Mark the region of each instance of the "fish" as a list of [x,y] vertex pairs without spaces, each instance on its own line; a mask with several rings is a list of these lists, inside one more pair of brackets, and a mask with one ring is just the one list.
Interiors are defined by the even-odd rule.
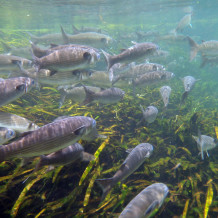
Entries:
[[31,37],[31,41],[35,44],[39,44],[50,45],[51,43],[54,44],[64,44],[64,40],[61,33],[46,34],[41,36],[36,36],[28,32],[27,32],[30,37]]
[[79,29],[74,26],[76,25],[72,25],[73,33],[76,34],[86,32],[94,32],[101,33],[102,32],[100,28],[90,27],[85,27],[83,26]]
[[112,104],[116,103],[121,100],[122,100],[125,94],[126,93],[122,90],[118,88],[114,87],[106,89],[96,93],[90,90],[85,86],[83,86],[86,94],[86,97],[84,101],[83,100],[83,104],[87,104],[91,102],[96,101],[102,104]]
[[201,135],[200,130],[198,132],[198,136],[193,136],[192,134],[192,138],[196,141],[198,149],[200,152],[202,160],[204,160],[204,156],[203,152],[205,151],[208,157],[209,157],[208,149],[209,150],[210,150],[214,148],[218,145],[218,141],[211,137],[206,135]]
[[171,90],[171,87],[167,86],[162,86],[160,89],[160,93],[162,97],[164,104],[165,109],[167,107],[169,103],[169,99],[171,92],[172,88]]
[[31,48],[29,47],[14,47],[10,46],[7,44],[3,42],[1,42],[4,49],[4,53],[5,52],[8,54],[6,55],[10,55],[22,57],[28,59],[32,58],[31,57]]
[[56,71],[52,71],[47,69],[41,69],[37,72],[35,68],[33,67],[25,70],[19,62],[16,63],[19,65],[21,75],[24,76],[26,76],[35,79],[38,83],[42,84],[53,85],[68,85],[74,83],[80,82],[86,80],[91,76],[92,72],[92,71],[84,69],[81,69],[69,71],[60,72]]
[[[108,75],[108,72],[106,71],[99,71],[93,70],[91,75],[90,76],[88,80],[86,80],[85,84],[87,84],[91,86],[98,86],[102,88],[110,88],[112,84]],[[126,88],[127,82],[125,81],[121,81],[121,80],[117,82],[116,85],[117,86],[120,88]]]
[[74,144],[45,156],[46,155],[41,155],[40,158],[40,160],[36,166],[35,171],[42,167],[46,165],[50,165],[54,166],[65,165],[70,164],[76,161],[90,161],[95,159],[96,158],[92,155],[86,152],[84,152],[84,149],[81,144],[77,143],[74,143]]
[[33,54],[37,57],[40,58],[48,55],[54,52],[54,51],[68,48],[77,47],[87,49],[93,50],[100,55],[100,51],[97,49],[89,46],[83,45],[73,44],[61,45],[51,44],[51,47],[48,49],[44,49],[40,47],[35,45],[34,43],[30,41]]
[[39,58],[33,55],[33,65],[36,69],[38,71],[41,69],[47,69],[55,71],[66,71],[79,69],[83,69],[91,66],[95,64],[100,58],[100,56],[95,50],[91,49],[86,49],[79,47],[70,47],[64,49],[56,50],[50,54],[46,56]]
[[52,153],[69,146],[81,139],[88,141],[92,141],[98,137],[98,133],[96,127],[96,122],[93,118],[82,116],[76,116],[72,117],[66,117],[57,119],[51,123],[45,125],[33,131],[26,132],[19,138],[13,142],[9,144],[0,147],[0,162],[14,158],[20,158],[33,157]]
[[30,65],[31,67],[32,61],[29,60],[21,57],[10,55],[8,55],[0,54],[0,71],[9,71],[18,70],[18,66],[16,65],[16,61],[20,61],[24,67],[29,67]]
[[212,57],[208,56],[202,55],[202,61],[200,67],[202,68],[207,64],[209,64],[213,66],[218,64],[218,55],[216,56],[210,56]]
[[192,29],[191,21],[192,13],[188,13],[190,14],[187,14],[180,20],[175,29],[175,33],[182,32],[183,32],[184,29],[188,26],[190,26]]
[[191,76],[187,76],[183,78],[182,79],[184,86],[185,91],[182,96],[181,103],[183,103],[186,98],[187,98],[188,94],[193,88],[197,80],[198,82],[199,80],[200,79],[195,79],[195,78]]
[[173,32],[165,35],[161,35],[156,37],[154,41],[167,41],[168,43],[172,43],[185,42],[187,40],[187,36],[180,34],[175,34],[175,29]]
[[[59,107],[61,107],[66,99],[70,99],[74,102],[77,103],[81,103],[85,100],[86,96],[86,94],[83,86],[67,85],[63,86],[59,86],[58,89],[61,94],[61,97],[59,103]],[[102,89],[98,87],[90,86],[86,86],[88,89],[96,93],[96,92],[100,92]]]
[[19,133],[27,132],[28,131],[32,131],[39,128],[35,123],[23,117],[17,115],[4,112],[0,112],[0,126],[3,127],[9,128],[14,130],[15,131]]
[[139,65],[132,64],[121,74],[119,75],[113,80],[112,85],[113,85],[118,81],[121,79],[125,78],[129,78],[134,79],[138,77],[143,74],[143,75],[148,72],[159,71],[164,71],[165,69],[163,65],[154,63],[144,63],[142,64],[137,64]]
[[153,215],[154,210],[159,209],[163,203],[169,192],[168,186],[162,183],[155,183],[151,185],[142,190],[138,195],[131,200],[121,213],[119,217],[120,218],[131,218],[136,217],[134,218],[150,217],[151,213]]
[[158,70],[156,71],[148,72],[139,76],[132,81],[133,82],[133,86],[138,86],[142,85],[149,84],[165,80],[167,80],[171,79],[175,77],[175,74],[171,72],[163,70]]
[[87,45],[92,46],[96,48],[100,48],[105,47],[105,46],[110,44],[113,41],[111,37],[107,35],[101,33],[93,32],[86,32],[80,33],[73,35],[66,34],[63,28],[64,27],[61,27],[62,37],[63,37],[64,43],[62,44],[68,44],[72,43],[76,44]]
[[150,31],[144,32],[140,31],[136,31],[136,33],[138,40],[145,39],[147,40],[147,38],[152,37],[160,36],[158,35],[160,34],[159,31],[153,30],[155,31]]
[[149,42],[143,43],[138,43],[134,42],[133,41],[134,45],[126,49],[121,53],[117,55],[113,55],[113,56],[107,53],[103,50],[102,51],[107,63],[107,69],[109,70],[114,64],[119,63],[129,63],[149,56],[152,55],[159,49],[157,45],[153,43]]
[[210,57],[218,56],[218,41],[216,40],[205,41],[200,44],[197,44],[191,37],[187,36],[188,41],[190,46],[190,61],[192,61],[196,56],[198,52],[202,53],[200,54],[207,57],[209,56]]
[[145,110],[142,106],[141,104],[140,107],[140,108],[143,114],[143,119],[150,124],[150,123],[154,122],[156,118],[158,113],[158,109],[154,106],[148,106]]
[[135,65],[135,62],[133,62],[129,64],[124,64],[118,63],[114,64],[109,70],[109,79],[112,83],[117,74],[120,75],[118,74],[122,74],[129,71],[132,67],[133,66]]
[[116,172],[112,178],[102,179],[97,179],[96,181],[98,185],[102,188],[103,194],[101,200],[105,200],[104,199],[111,189],[120,181],[122,181],[130,175],[141,166],[145,159],[150,157],[153,151],[153,147],[151,144],[147,143],[141,143],[134,148],[127,151],[129,154],[122,164],[118,171]]
[[35,81],[33,79],[26,77],[13,77],[15,78],[4,79],[0,78],[0,106],[2,106],[12,102],[31,90],[35,85]]
[[16,132],[12,129],[5,127],[0,127],[0,145],[4,144],[5,143],[14,138],[15,138],[16,134]]

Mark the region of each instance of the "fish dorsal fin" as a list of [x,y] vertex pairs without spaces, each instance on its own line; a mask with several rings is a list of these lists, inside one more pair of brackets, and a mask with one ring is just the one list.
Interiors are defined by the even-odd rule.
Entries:
[[154,211],[156,207],[157,209],[159,205],[159,203],[157,200],[155,201],[149,206],[145,212],[144,216],[147,217],[147,215],[148,215]]
[[131,153],[133,149],[134,148],[130,148],[126,150],[127,153]]
[[61,116],[52,121],[54,122],[62,120],[66,118],[69,118],[71,116]]
[[63,28],[61,24],[60,26],[61,27],[61,31],[64,43],[67,44],[69,43],[69,41],[68,37]]
[[85,133],[86,127],[84,126],[82,126],[80,127],[74,131],[74,134],[77,135],[77,136],[82,135]]

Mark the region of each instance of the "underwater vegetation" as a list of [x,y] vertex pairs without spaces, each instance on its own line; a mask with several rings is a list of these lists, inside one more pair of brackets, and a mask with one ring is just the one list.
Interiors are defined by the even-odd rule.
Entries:
[[[40,91],[36,89],[12,103],[2,107],[0,111],[16,114],[31,120],[40,126],[48,123],[60,116],[90,116],[96,120],[99,133],[107,136],[106,140],[101,138],[91,143],[80,141],[86,152],[93,154],[96,158],[88,163],[78,162],[69,165],[57,167],[53,170],[48,171],[48,165],[35,172],[33,172],[38,161],[38,157],[26,165],[22,165],[21,160],[17,159],[0,163],[0,213],[2,217],[114,217],[118,216],[131,199],[147,186],[157,182],[162,182],[169,187],[170,193],[160,210],[156,213],[155,217],[216,217],[218,210],[218,179],[217,148],[209,152],[210,156],[202,160],[192,135],[197,135],[198,130],[212,137],[218,137],[218,99],[216,95],[204,96],[205,92],[208,88],[208,84],[196,84],[195,88],[196,92],[191,94],[186,100],[184,104],[180,105],[181,96],[183,92],[182,82],[173,78],[169,83],[172,88],[172,94],[166,111],[160,96],[159,89],[165,82],[141,88],[137,88],[134,96],[131,89],[125,89],[126,94],[123,100],[116,104],[103,106],[94,103],[88,107],[73,103],[68,99],[60,109],[59,104],[60,94],[57,87],[41,86]],[[94,182],[98,178],[112,177],[128,154],[124,151],[144,142],[154,145],[154,151],[151,157],[131,175],[121,183],[117,184],[107,196],[105,200],[101,203],[101,188]],[[156,120],[150,124],[143,123],[138,124],[142,117],[142,113],[140,109],[140,103],[144,108],[151,104],[159,108],[159,113]],[[12,35],[9,31],[6,35],[8,42],[16,46],[28,44],[17,32]],[[16,37],[18,41],[9,41]],[[213,83],[211,89],[217,84]]]

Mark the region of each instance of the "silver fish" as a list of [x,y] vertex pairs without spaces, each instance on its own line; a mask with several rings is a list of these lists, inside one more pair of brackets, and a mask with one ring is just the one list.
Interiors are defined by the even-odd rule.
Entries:
[[159,209],[163,203],[169,192],[168,188],[165,184],[161,183],[154,183],[143,190],[135,197],[134,197],[124,209],[120,215],[119,218],[129,218],[138,217],[136,218],[150,217],[151,213],[156,209]]
[[64,43],[62,44],[70,44],[70,43],[86,45],[92,46],[96,48],[100,48],[104,47],[113,41],[111,37],[107,35],[101,33],[93,32],[88,32],[80,33],[73,35],[66,34],[63,28],[61,26],[62,36],[64,40]]
[[182,96],[181,103],[183,103],[186,98],[187,98],[188,94],[193,88],[197,80],[198,82],[199,80],[200,79],[195,79],[195,78],[191,76],[187,76],[183,78],[182,79],[184,86],[185,91]]
[[146,31],[148,32],[137,31],[136,33],[138,40],[144,39],[148,40],[147,39],[151,37],[155,37],[159,36],[160,32],[159,34],[159,31]]
[[0,127],[0,145],[1,145],[14,138],[15,138],[16,134],[15,131],[6,127]]
[[92,72],[92,71],[84,69],[80,69],[69,71],[60,72],[56,71],[52,71],[47,69],[41,69],[37,72],[34,67],[28,69],[24,69],[20,64],[18,61],[17,64],[18,64],[20,69],[20,73],[22,76],[26,76],[35,79],[38,83],[42,84],[55,85],[68,85],[73,83],[80,82],[86,80],[91,76]]
[[43,44],[47,45],[54,44],[64,44],[64,41],[61,33],[48,34],[40,36],[36,36],[28,32],[29,36],[30,34],[31,40],[34,44]]
[[[85,100],[86,96],[85,90],[84,90],[83,86],[67,85],[63,86],[59,86],[58,89],[59,90],[61,94],[61,98],[59,104],[60,108],[62,106],[65,100],[66,99],[70,99],[74,102],[77,103],[81,103]],[[86,86],[88,89],[96,93],[101,91],[101,88],[97,87],[90,86]]]
[[32,61],[29,60],[21,57],[10,55],[8,55],[0,54],[0,71],[9,71],[18,70],[18,66],[16,65],[16,61],[20,61],[21,63],[24,67],[28,67],[31,66],[32,62]]
[[61,119],[59,119],[53,122],[43,126],[33,131],[27,132],[20,138],[13,142],[9,144],[0,147],[0,162],[13,158],[18,157],[16,158],[31,157],[38,156],[52,153],[71,145],[81,139],[89,141],[94,139],[98,137],[98,134],[96,128],[96,121],[90,117],[80,116],[75,116],[73,117],[68,117]]
[[34,57],[33,63],[38,72],[41,69],[47,69],[55,71],[66,71],[78,69],[83,69],[89,67],[93,65],[100,59],[100,55],[93,49],[87,49],[80,47],[71,47],[63,49],[57,50],[56,50],[50,54],[41,58]]
[[167,107],[169,103],[169,99],[171,92],[171,87],[167,86],[162,86],[160,89],[160,93],[162,97],[164,104],[165,109]]
[[144,111],[144,107],[143,109],[142,105],[140,105],[140,108],[143,114],[143,118],[146,122],[150,123],[154,122],[156,118],[158,113],[158,109],[157,108],[153,106],[148,106]]
[[120,74],[122,74],[130,70],[135,64],[135,62],[133,62],[129,64],[124,64],[118,63],[114,64],[109,70],[109,79],[111,82],[115,79],[113,78],[116,77]]
[[152,63],[145,63],[143,64],[133,65],[133,64],[130,66],[129,67],[126,71],[119,75],[113,80],[112,84],[114,84],[121,79],[126,78],[127,78],[136,79],[134,78],[141,76],[139,75],[144,75],[146,73],[156,71],[161,71],[165,70],[164,66],[160,64]]
[[135,79],[133,80],[133,84],[134,86],[138,86],[142,85],[149,84],[165,80],[173,79],[171,78],[175,77],[175,74],[171,72],[161,70],[157,70],[157,71],[148,72],[144,74],[139,76]]
[[124,98],[125,92],[122,90],[118,88],[113,87],[111,88],[106,89],[96,93],[90,90],[85,86],[84,87],[86,94],[86,98],[83,103],[83,104],[87,104],[93,101],[96,101],[103,104],[111,104],[116,103],[122,99]]
[[21,133],[29,131],[32,131],[38,128],[39,128],[36,124],[25,118],[17,115],[4,112],[0,112],[0,126],[9,128],[15,130],[17,132]]
[[[94,84],[94,86],[98,86],[103,88],[107,88],[111,87],[111,83],[110,79],[108,75],[108,72],[104,71],[92,71],[92,73],[89,78],[90,79],[86,80],[86,84],[93,86]],[[116,85],[117,87],[122,88],[126,88],[127,82],[125,81],[121,81],[121,80],[116,83]]]
[[10,55],[17,56],[29,59],[32,57],[31,54],[31,48],[29,47],[14,47],[10,46],[7,44],[3,42],[1,42],[3,46],[4,50],[4,52],[5,52]]
[[193,39],[188,36],[187,38],[189,42],[190,48],[190,61],[192,61],[194,59],[198,52],[200,52],[203,56],[207,56],[211,57],[218,56],[218,42],[217,40],[213,40],[202,42],[201,44],[197,44]]
[[208,150],[210,150],[216,147],[218,144],[215,139],[209,136],[205,135],[201,135],[201,134],[199,130],[198,137],[196,136],[192,136],[195,141],[196,141],[198,149],[199,150],[201,154],[202,160],[204,160],[204,156],[203,151],[204,153],[204,150],[209,158]]
[[37,170],[42,167],[46,165],[58,166],[59,165],[64,165],[72,163],[76,161],[90,161],[94,159],[94,156],[86,152],[84,152],[84,149],[81,144],[77,143],[74,144],[69,146],[65,148],[52,153],[46,156],[41,154],[39,163],[37,165],[35,170]]
[[30,42],[31,44],[32,50],[34,55],[39,58],[46,56],[54,52],[54,51],[63,49],[75,47],[78,48],[78,47],[81,48],[93,50],[100,54],[99,50],[95,48],[89,46],[74,44],[61,45],[51,44],[51,48],[47,49],[44,49],[39,47],[34,44],[35,43]]
[[6,105],[7,104],[15,100],[23,95],[32,89],[33,86],[35,86],[35,83],[33,79],[26,77],[17,77],[13,78],[5,79],[0,79],[0,106]]
[[146,158],[149,158],[153,151],[153,147],[151,144],[147,143],[142,143],[138,145],[133,149],[128,150],[129,154],[122,164],[118,171],[115,174],[112,178],[102,179],[98,179],[95,181],[99,184],[103,191],[102,200],[105,198],[108,193],[113,187],[116,183],[125,179],[126,178],[136,170],[137,170],[140,165],[144,162]]
[[192,27],[191,23],[191,19],[192,15],[190,12],[190,14],[186,14],[179,22],[177,25],[176,29],[175,30],[176,33],[180,32],[184,32],[182,31],[186,28],[185,27],[189,26]]
[[135,41],[133,46],[126,49],[121,53],[117,55],[111,56],[113,55],[110,55],[104,51],[102,50],[103,53],[107,62],[108,70],[115,64],[118,63],[129,63],[143,58],[148,57],[153,54],[158,50],[158,46],[155,44],[150,42],[144,43],[135,43]]

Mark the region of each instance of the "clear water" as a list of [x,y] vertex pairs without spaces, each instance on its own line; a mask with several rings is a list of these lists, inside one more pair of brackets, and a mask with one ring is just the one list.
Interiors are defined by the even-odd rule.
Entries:
[[[114,105],[101,106],[95,105],[82,107],[71,100],[67,100],[62,108],[58,108],[60,95],[56,86],[42,85],[41,90],[35,90],[9,105],[4,106],[0,110],[23,116],[35,122],[41,126],[53,121],[56,117],[66,115],[82,115],[91,116],[97,120],[97,127],[101,133],[107,134],[110,139],[88,176],[82,185],[78,186],[81,177],[88,164],[84,163],[76,163],[56,169],[45,176],[45,170],[36,174],[25,183],[21,183],[30,173],[29,169],[34,169],[35,162],[21,168],[19,159],[1,163],[0,170],[1,199],[0,204],[0,217],[7,217],[11,216],[24,217],[114,217],[118,216],[131,199],[148,185],[157,182],[162,182],[169,186],[170,194],[156,216],[163,217],[204,217],[209,187],[212,187],[213,201],[209,209],[208,217],[217,217],[217,148],[209,151],[210,157],[202,161],[198,153],[196,144],[192,139],[192,135],[197,135],[197,129],[201,128],[201,133],[215,138],[214,126],[218,126],[218,84],[217,63],[200,68],[201,60],[200,54],[190,63],[189,58],[190,49],[187,41],[161,40],[153,36],[138,40],[134,32],[158,31],[160,36],[164,36],[174,29],[181,18],[191,10],[193,12],[191,24],[192,28],[186,27],[182,34],[193,38],[199,45],[203,41],[218,40],[218,18],[217,14],[218,2],[210,0],[201,1],[133,0],[95,0],[91,1],[67,0],[62,1],[24,0],[0,0],[0,39],[11,46],[20,47],[29,46],[29,36],[27,32],[40,36],[45,34],[60,33],[61,24],[67,33],[72,34],[72,24],[78,28],[85,27],[96,27],[114,39],[114,43],[108,48],[106,52],[118,54],[121,48],[132,46],[131,41],[154,41],[161,49],[169,52],[169,56],[164,59],[160,59],[159,63],[164,65],[168,71],[175,73],[175,78],[167,82],[163,82],[146,86],[136,90],[136,96],[132,96],[132,87],[127,85],[123,88],[127,94],[122,101]],[[112,177],[126,156],[125,149],[133,147],[142,142],[148,142],[154,145],[154,154],[136,172],[124,181],[124,185],[116,185],[104,206],[100,207],[101,190],[96,184],[90,185],[94,174],[99,174],[98,178]],[[157,106],[159,110],[159,114],[155,122],[149,125],[136,126],[141,118],[140,103],[145,107],[151,104]],[[184,87],[180,78],[190,75],[201,80],[196,83],[185,104],[181,108],[179,104]],[[164,113],[162,101],[159,94],[159,88],[164,85],[170,85],[172,89],[168,110]],[[86,151],[93,154],[101,144],[103,140],[96,140],[91,143],[83,142]],[[83,202],[87,192],[89,184],[92,191],[87,205]],[[101,62],[95,69],[106,70],[106,64],[102,55]],[[182,166],[175,171],[171,169],[180,162]],[[192,118],[196,112],[198,117],[196,122],[192,123]],[[28,190],[21,199],[21,194],[26,186]],[[110,173],[104,171],[115,167]],[[185,211],[186,202],[189,206]]]

